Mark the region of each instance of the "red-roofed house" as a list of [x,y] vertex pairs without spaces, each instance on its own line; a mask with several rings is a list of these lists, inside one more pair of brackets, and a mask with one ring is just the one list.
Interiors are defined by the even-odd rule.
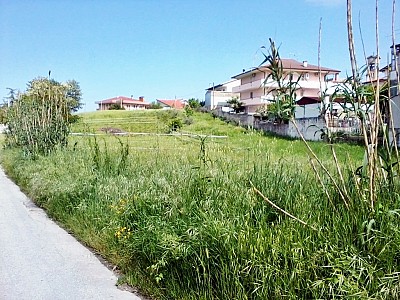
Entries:
[[139,100],[127,97],[122,96],[118,96],[116,97],[99,101],[96,102],[99,106],[97,110],[108,110],[110,109],[112,105],[119,105],[125,109],[126,110],[138,110],[147,109],[150,105],[151,104],[144,101],[144,97],[139,97]]
[[156,99],[157,101],[157,103],[159,103],[163,109],[183,109],[185,106],[186,105],[183,99],[174,99],[170,100],[166,99]]
[[[305,61],[301,62],[291,59],[281,59],[283,71],[286,77],[284,81],[288,82],[290,77],[295,82],[298,78],[297,100],[301,100],[304,96],[306,98],[304,102],[308,103],[310,99],[315,99],[320,97],[320,82],[319,78],[321,73],[322,85],[323,90],[334,87],[338,80],[339,70],[332,69],[309,64]],[[267,79],[270,73],[269,65],[262,65],[262,66],[245,71],[231,78],[240,80],[240,85],[233,88],[233,92],[240,93],[240,100],[244,105],[246,113],[251,114],[255,113],[259,107],[269,104],[274,95],[274,90],[278,86],[271,78]],[[314,111],[318,116],[318,109]]]

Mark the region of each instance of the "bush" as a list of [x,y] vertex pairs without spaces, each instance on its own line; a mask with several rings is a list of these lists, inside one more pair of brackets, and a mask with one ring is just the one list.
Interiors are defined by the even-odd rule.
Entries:
[[111,104],[109,108],[109,110],[125,110],[125,108],[119,104]]
[[170,133],[178,130],[183,127],[182,119],[178,118],[174,118],[168,122],[168,129]]
[[184,119],[184,123],[185,125],[189,125],[193,124],[194,121],[193,118],[188,117]]
[[0,124],[5,124],[6,122],[6,112],[7,108],[6,105],[1,105],[0,108]]
[[186,116],[189,117],[193,115],[194,113],[193,107],[192,109],[188,104],[187,106],[184,107],[186,108],[184,108]]

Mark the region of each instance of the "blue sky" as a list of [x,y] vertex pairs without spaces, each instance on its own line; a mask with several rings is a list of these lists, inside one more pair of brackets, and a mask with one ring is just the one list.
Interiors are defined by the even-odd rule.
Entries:
[[[321,65],[341,70],[342,77],[350,73],[346,26],[346,0],[196,0],[116,0],[112,1],[100,0],[0,0],[0,100],[7,96],[8,87],[24,90],[27,82],[38,76],[47,76],[49,69],[53,78],[58,81],[74,79],[79,82],[83,93],[84,111],[92,111],[96,109],[95,101],[116,96],[144,96],[147,101],[151,102],[158,98],[204,98],[206,87],[224,82],[245,69],[258,65],[263,59],[260,46],[268,46],[268,38],[273,38],[280,47],[281,57],[305,60],[312,64],[317,64],[319,22],[322,17]],[[363,60],[358,22],[359,16],[367,55],[376,53],[375,36],[375,0],[353,0],[355,39],[360,65]],[[391,41],[391,0],[380,0],[380,50],[382,59],[385,64]],[[400,37],[400,21],[396,21],[396,34]],[[399,7],[395,13],[400,18]]]

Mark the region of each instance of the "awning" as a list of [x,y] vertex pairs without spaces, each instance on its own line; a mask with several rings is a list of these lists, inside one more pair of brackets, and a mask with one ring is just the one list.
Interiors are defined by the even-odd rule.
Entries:
[[301,105],[299,106],[305,105],[319,103],[321,102],[321,99],[317,97],[302,97],[301,99],[297,101],[297,105]]

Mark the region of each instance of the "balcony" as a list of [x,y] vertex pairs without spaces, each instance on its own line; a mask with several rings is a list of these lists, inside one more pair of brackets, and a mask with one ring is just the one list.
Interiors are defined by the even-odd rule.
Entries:
[[269,104],[273,97],[265,96],[261,96],[263,97],[250,98],[241,100],[241,101],[243,104],[243,106],[251,106],[258,105],[260,106],[265,104]]
[[242,93],[248,91],[255,90],[259,89],[263,87],[264,79],[258,79],[260,80],[255,80],[249,83],[235,87],[233,87],[232,91],[235,93]]
[[[260,79],[249,83],[242,85],[233,88],[233,92],[238,93],[242,93],[244,92],[256,90],[262,88],[271,89],[278,88],[278,83],[272,80],[268,80],[265,84],[265,79]],[[298,83],[298,88],[307,89],[319,89],[320,85],[319,81],[311,80],[300,80]],[[289,82],[288,80],[284,80],[282,84],[288,84]],[[328,84],[326,83],[324,84],[329,86],[334,84],[332,83]]]
[[[318,80],[300,80],[297,84],[297,88],[308,89],[318,89],[320,88],[320,84]],[[278,84],[275,81],[269,80],[262,86],[268,89],[271,89],[278,88]],[[289,84],[289,80],[284,80],[283,83],[283,85],[285,85]],[[322,86],[326,86],[327,85],[324,81]],[[295,83],[295,81],[292,81],[292,83]],[[332,84],[327,84],[330,85]]]

